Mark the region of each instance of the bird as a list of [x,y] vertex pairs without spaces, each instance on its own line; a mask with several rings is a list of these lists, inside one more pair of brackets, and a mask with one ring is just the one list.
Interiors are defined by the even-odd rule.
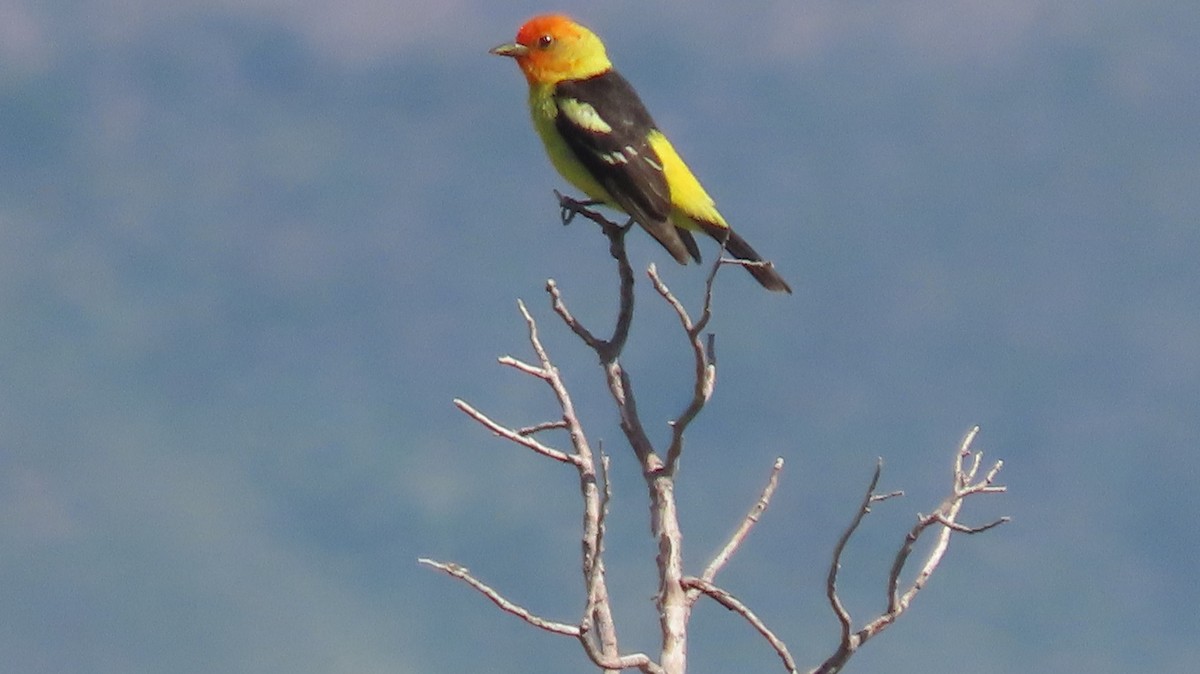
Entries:
[[718,241],[731,256],[753,263],[744,267],[767,290],[791,293],[791,288],[773,266],[729,226],[712,199],[650,115],[634,88],[612,65],[602,40],[592,31],[561,13],[533,16],[519,28],[514,42],[497,45],[489,53],[514,59],[528,83],[528,102],[533,124],[556,171],[593,201],[627,214],[661,244],[680,265],[702,260],[693,232],[701,232]]

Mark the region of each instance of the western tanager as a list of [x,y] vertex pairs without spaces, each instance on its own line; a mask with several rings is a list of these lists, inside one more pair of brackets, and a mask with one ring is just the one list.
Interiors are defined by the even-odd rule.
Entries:
[[[726,223],[713,201],[650,116],[634,89],[612,66],[602,41],[591,31],[563,15],[546,15],[534,17],[520,27],[515,42],[496,46],[490,53],[513,58],[528,81],[532,121],[555,168],[573,185],[597,201],[628,214],[665,247],[679,263],[701,259],[692,231],[700,231],[721,242],[729,253],[742,260],[762,262],[763,258]],[[745,267],[760,284],[772,291],[792,292],[788,285],[769,263]]]

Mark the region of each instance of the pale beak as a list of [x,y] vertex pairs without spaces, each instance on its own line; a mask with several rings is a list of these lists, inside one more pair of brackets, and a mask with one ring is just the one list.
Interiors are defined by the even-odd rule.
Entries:
[[517,43],[504,43],[493,48],[488,52],[494,55],[505,56],[515,58],[523,57],[529,53],[528,47]]

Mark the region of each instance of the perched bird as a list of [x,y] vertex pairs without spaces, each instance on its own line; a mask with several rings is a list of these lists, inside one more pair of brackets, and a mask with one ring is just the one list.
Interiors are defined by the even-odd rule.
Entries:
[[[513,58],[527,79],[532,121],[557,172],[592,199],[628,214],[657,240],[681,265],[701,258],[692,231],[700,231],[721,242],[729,253],[742,260],[762,262],[763,258],[727,224],[710,197],[653,120],[632,86],[614,69],[599,38],[587,28],[562,15],[535,16],[520,27],[515,42],[499,45],[490,53]],[[791,289],[770,263],[745,267],[766,289],[791,293]]]

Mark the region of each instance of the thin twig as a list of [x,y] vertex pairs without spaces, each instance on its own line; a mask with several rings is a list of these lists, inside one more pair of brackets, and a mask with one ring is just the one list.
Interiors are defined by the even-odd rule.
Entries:
[[961,524],[950,520],[939,514],[934,514],[935,521],[957,532],[968,534],[975,534],[984,532],[995,527],[1010,522],[1011,518],[1007,516],[1001,517],[989,523],[983,525],[972,527]]
[[694,323],[683,304],[671,291],[658,274],[655,266],[651,264],[647,272],[655,289],[675,312],[687,337],[693,356],[693,394],[683,412],[671,422],[672,436],[667,452],[666,471],[672,475],[676,472],[683,449],[684,433],[710,399],[715,388],[716,374],[715,362],[710,356],[707,346],[714,344],[715,338],[709,337],[707,344],[699,338],[711,314],[712,284],[719,264],[714,266],[708,278],[704,303],[701,313],[701,321]]
[[[736,530],[719,553],[714,557],[705,569],[701,576],[701,580],[712,582],[720,571],[728,562],[756,524],[769,505],[772,496],[778,485],[778,478],[784,464],[784,458],[780,457],[775,460],[766,485],[761,493],[757,502],[753,505]],[[697,591],[689,591],[688,598],[689,605],[694,604],[699,595]]]
[[607,342],[597,337],[586,328],[568,309],[556,282],[552,279],[547,281],[545,289],[552,299],[552,308],[560,317],[563,321],[588,347],[598,351],[605,349]]
[[574,456],[548,446],[529,436],[507,427],[495,421],[463,400],[454,398],[454,403],[458,408],[497,435],[560,462],[578,465],[578,458]]
[[695,591],[700,592],[713,599],[726,608],[740,615],[757,631],[765,638],[780,657],[787,671],[793,673],[798,671],[794,660],[785,643],[774,634],[757,615],[742,602],[725,590],[702,578],[689,577],[682,580],[689,592]]
[[543,422],[530,426],[520,428],[515,431],[522,436],[528,436],[549,430],[559,430],[569,428],[568,424],[563,420]]
[[[957,523],[957,517],[967,496],[977,493],[999,493],[1005,491],[1004,487],[995,488],[990,485],[990,480],[998,469],[989,472],[987,478],[979,483],[972,483],[982,460],[982,452],[975,453],[971,467],[964,470],[963,459],[972,455],[971,446],[980,429],[976,425],[966,434],[955,457],[952,493],[939,506],[932,515],[920,516],[916,525],[910,530],[893,563],[888,585],[889,613],[899,614],[904,611],[919,592],[936,569],[946,552],[953,530],[949,523]],[[914,581],[905,592],[899,593],[900,576],[911,554],[916,542],[934,524],[941,524],[935,544]],[[985,530],[1002,523],[998,522],[982,529]]]
[[524,362],[511,356],[503,356],[498,359],[499,364],[511,367],[522,372],[541,379],[547,379],[548,373],[545,369],[534,366]]
[[695,324],[693,331],[697,335],[703,331],[711,320],[715,282],[718,273],[722,267],[725,259],[723,255],[727,241],[727,238],[721,242],[722,248],[722,253],[714,263],[706,276],[705,285],[705,291],[700,318]]
[[580,633],[578,626],[552,621],[538,616],[508,599],[486,584],[472,576],[467,568],[457,564],[438,561],[426,558],[419,558],[418,562],[444,572],[449,575],[463,581],[482,594],[503,610],[540,629],[559,634],[578,637]]
[[[982,462],[982,453],[972,452],[971,446],[980,429],[976,426],[969,430],[955,455],[951,493],[931,515],[919,515],[917,523],[908,532],[893,561],[887,580],[887,610],[854,632],[850,617],[837,595],[836,577],[841,555],[845,545],[869,510],[870,503],[887,498],[892,494],[874,494],[880,468],[878,463],[868,494],[851,526],[844,533],[837,547],[827,586],[830,601],[842,627],[842,639],[834,654],[814,670],[813,674],[826,674],[840,671],[853,654],[867,641],[891,625],[904,613],[935,571],[944,557],[952,534],[956,532],[967,534],[981,533],[1009,521],[1008,516],[978,527],[963,526],[957,519],[966,498],[975,494],[1004,492],[1007,488],[992,484],[1003,463],[997,462],[979,482],[974,481]],[[918,540],[932,528],[938,528],[937,538],[916,577],[904,591],[900,590],[900,578]],[[967,457],[973,458],[968,466],[964,464]]]
[[865,517],[870,511],[870,505],[874,501],[875,489],[881,476],[882,466],[882,457],[877,462],[865,495],[850,525],[845,529],[834,548],[833,559],[827,576],[826,589],[827,598],[840,624],[841,630],[841,640],[844,645],[850,641],[852,633],[852,618],[838,595],[837,588],[838,574],[840,570],[842,556],[849,541],[858,528]]

